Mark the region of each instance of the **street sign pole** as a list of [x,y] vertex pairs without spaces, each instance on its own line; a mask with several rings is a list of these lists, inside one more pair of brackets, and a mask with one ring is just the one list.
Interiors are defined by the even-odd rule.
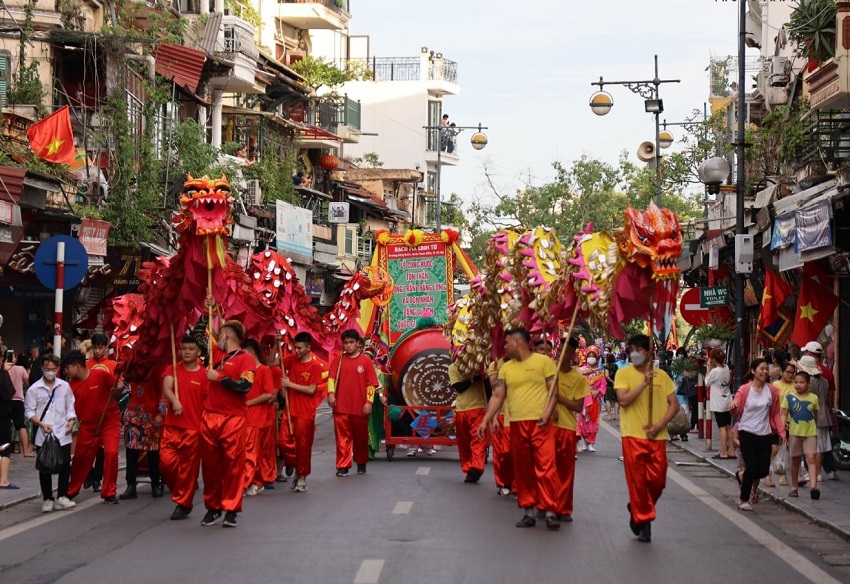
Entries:
[[61,350],[63,311],[65,263],[65,241],[59,241],[57,245],[56,258],[56,286],[54,316],[54,326],[53,349],[55,356],[61,357]]

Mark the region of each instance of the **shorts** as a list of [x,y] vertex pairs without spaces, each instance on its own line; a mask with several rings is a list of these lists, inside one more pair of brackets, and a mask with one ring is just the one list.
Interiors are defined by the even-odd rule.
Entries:
[[800,437],[802,436],[789,436],[789,449],[791,457],[800,457],[804,455],[813,455],[817,453],[817,438],[814,436]]
[[817,453],[824,453],[832,451],[832,445],[830,435],[830,427],[817,427]]
[[727,411],[725,412],[713,412],[716,421],[719,428],[722,428],[731,426],[731,412]]
[[616,392],[613,388],[608,388],[605,395],[604,400],[610,402],[615,402],[617,401],[617,397]]
[[25,403],[21,400],[12,400],[11,405],[11,410],[12,422],[16,431],[26,427],[25,410]]

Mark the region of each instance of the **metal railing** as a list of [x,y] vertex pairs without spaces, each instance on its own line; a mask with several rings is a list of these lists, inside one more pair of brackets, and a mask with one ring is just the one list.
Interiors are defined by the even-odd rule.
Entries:
[[293,4],[297,3],[302,4],[320,4],[332,11],[343,16],[350,17],[349,8],[349,0],[278,0],[278,3],[287,4]]
[[430,129],[426,131],[426,150],[434,152],[440,150],[443,152],[457,156],[456,138],[460,130],[453,130],[449,128],[444,128],[440,129]]
[[352,100],[345,95],[337,99],[320,98],[315,104],[291,114],[293,120],[316,126],[332,133],[337,132],[337,126],[341,124],[359,130],[361,122],[361,105],[359,101]]
[[826,110],[827,111],[813,111],[809,116],[810,123],[805,132],[805,138],[801,146],[798,163],[804,164],[809,162],[823,160],[832,162],[850,160],[850,112]]
[[436,59],[429,61],[429,65],[426,70],[422,72],[422,59],[418,57],[372,57],[367,59],[344,59],[337,62],[340,69],[351,71],[361,76],[366,80],[381,81],[403,81],[442,80],[452,83],[457,83],[457,63],[446,59]]

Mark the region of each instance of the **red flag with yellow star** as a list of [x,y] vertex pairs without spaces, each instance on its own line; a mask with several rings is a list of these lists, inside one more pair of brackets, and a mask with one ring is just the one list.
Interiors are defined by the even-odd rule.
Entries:
[[73,133],[70,116],[70,108],[66,105],[52,114],[30,126],[27,130],[31,148],[35,154],[47,162],[73,164],[76,156]]
[[799,346],[803,346],[810,341],[816,340],[827,324],[839,302],[839,298],[828,289],[820,285],[812,279],[804,277],[799,292],[792,339],[793,343]]
[[766,270],[761,305],[759,323],[759,329],[766,330],[777,320],[779,307],[783,305],[786,300],[792,293],[792,287],[779,275],[770,270]]

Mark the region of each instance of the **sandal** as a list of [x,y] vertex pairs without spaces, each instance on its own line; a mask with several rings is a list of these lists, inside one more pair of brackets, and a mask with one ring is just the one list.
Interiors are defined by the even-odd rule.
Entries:
[[758,503],[760,498],[760,493],[755,487],[751,495],[750,501],[753,505]]
[[792,489],[794,490],[789,491],[788,496],[789,497],[799,497],[799,494],[797,489]]
[[742,511],[747,511],[752,512],[753,510],[752,506],[749,503],[745,502],[738,505],[738,509]]
[[741,471],[740,470],[735,472],[735,477],[739,485],[739,487],[742,487],[743,486],[742,481]]

